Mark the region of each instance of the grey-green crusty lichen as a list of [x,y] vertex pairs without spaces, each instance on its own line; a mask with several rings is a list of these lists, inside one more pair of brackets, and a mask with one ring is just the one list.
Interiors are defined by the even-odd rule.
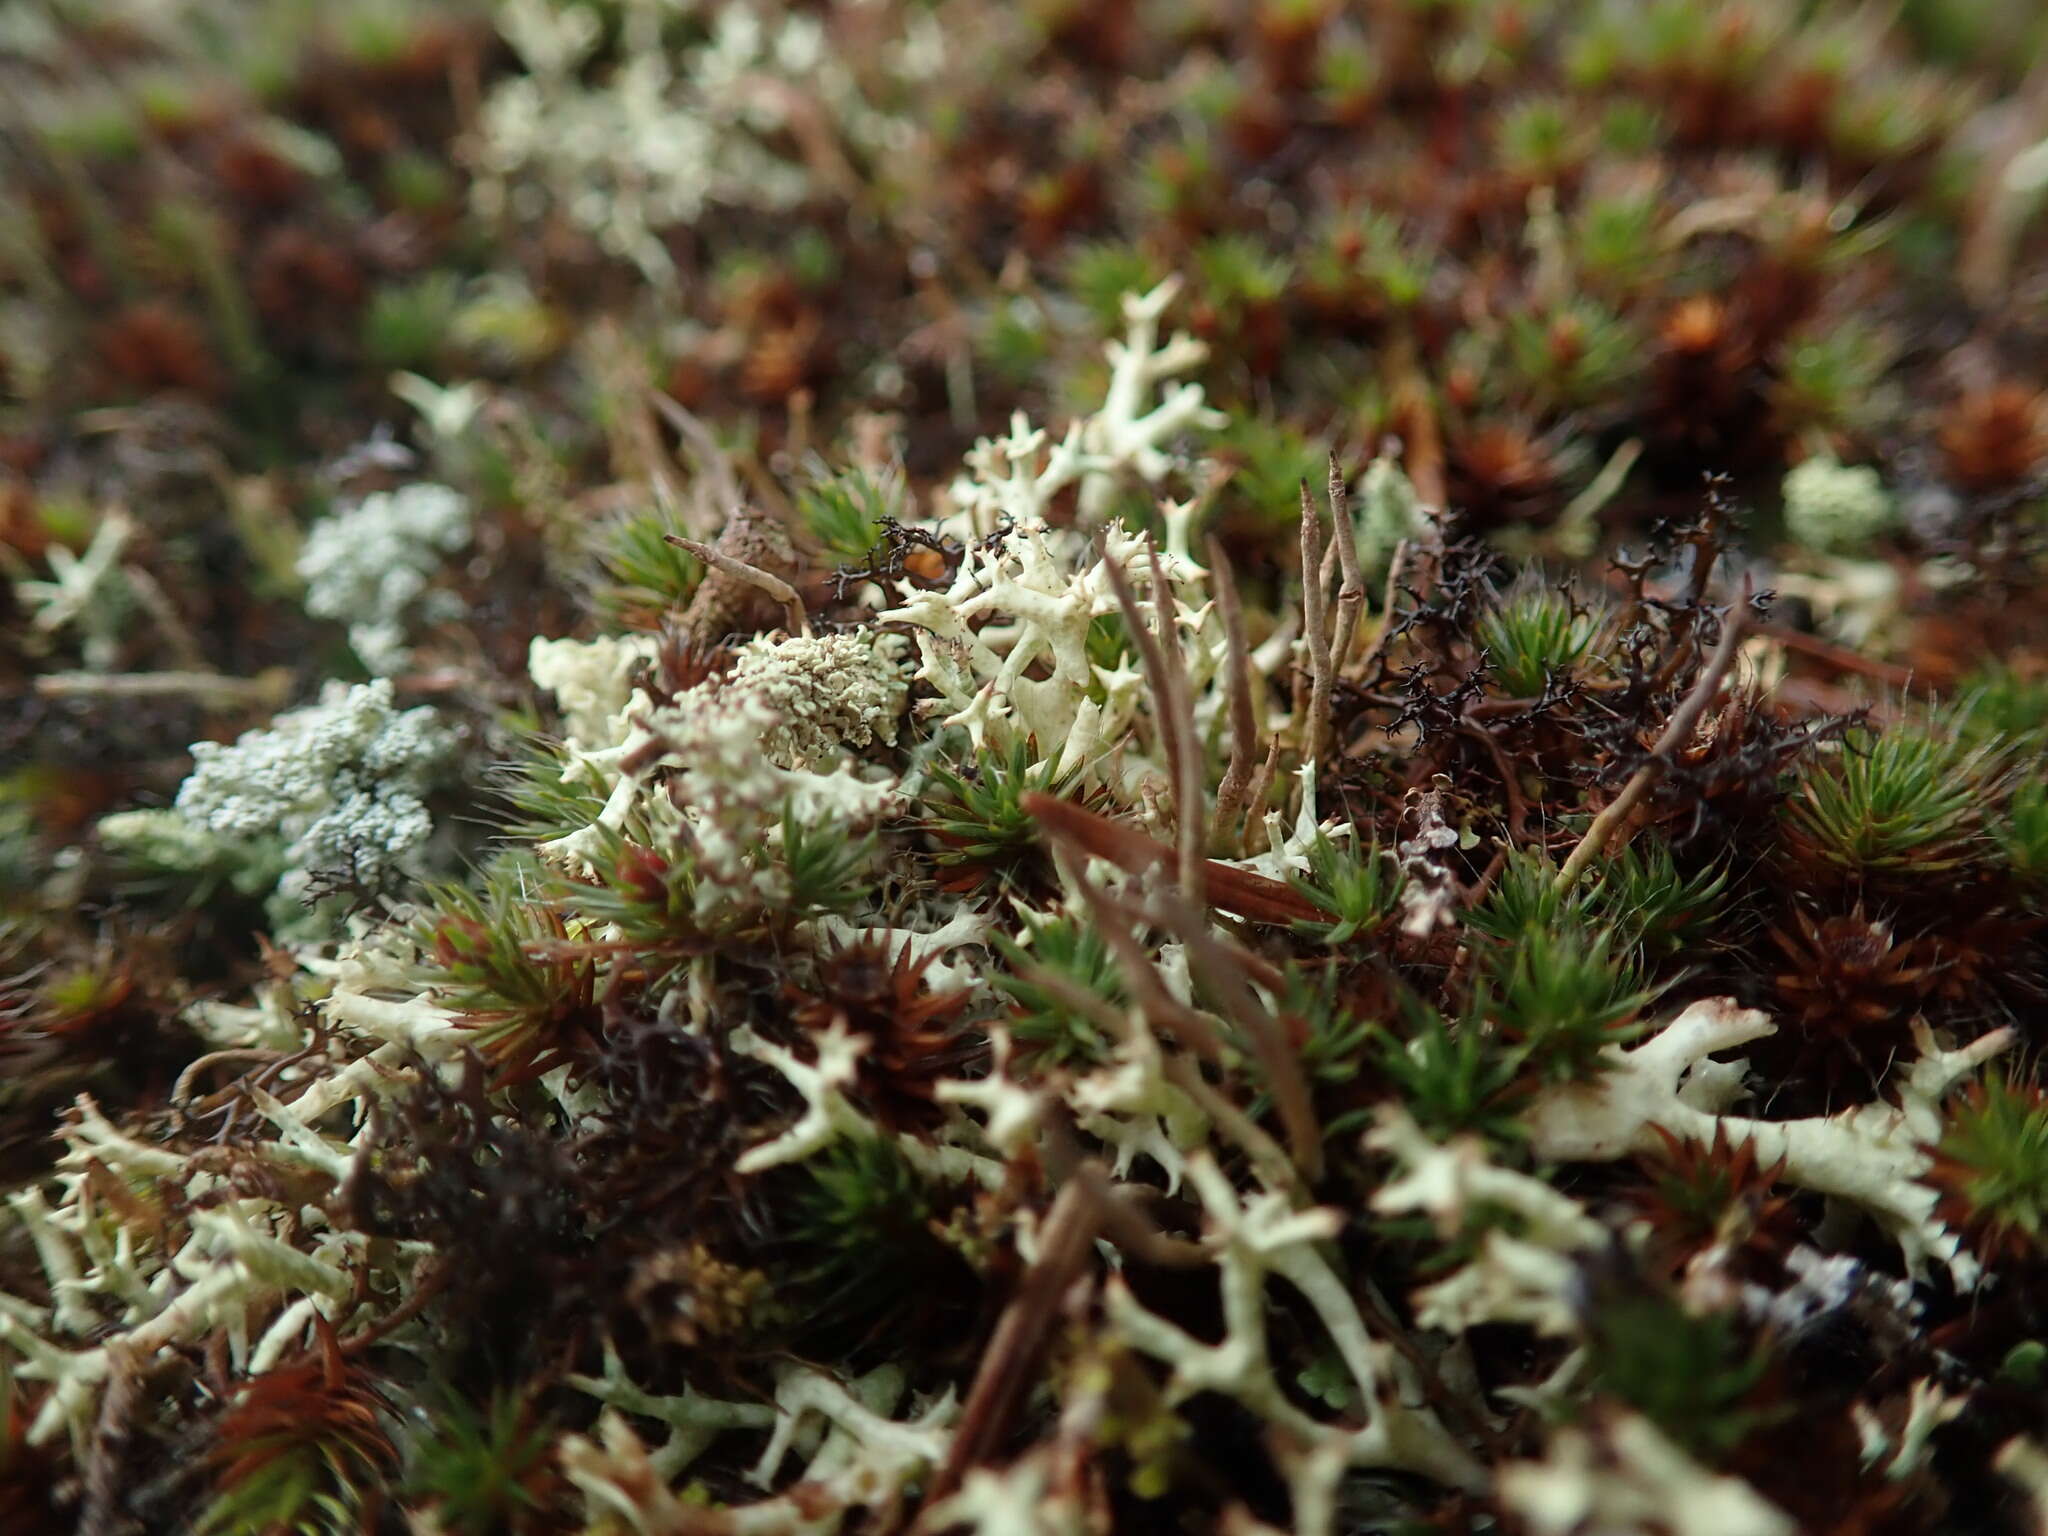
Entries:
[[1848,555],[1867,554],[1873,541],[1891,529],[1896,520],[1895,502],[1875,467],[1843,464],[1831,457],[1818,455],[1801,462],[1786,474],[1782,490],[1786,531],[1798,544],[1820,553]]
[[[739,649],[733,667],[717,684],[721,693],[750,695],[766,707],[775,720],[761,742],[762,750],[782,768],[815,768],[835,766],[848,754],[875,744],[895,745],[908,700],[908,675],[900,660],[906,648],[901,636],[864,630],[856,633],[751,640]],[[678,704],[677,712],[687,712],[689,704]]]
[[351,647],[368,670],[380,676],[399,672],[410,659],[404,636],[408,622],[420,617],[432,576],[446,557],[463,548],[472,538],[472,510],[466,497],[447,486],[424,482],[372,493],[316,522],[308,531],[296,563],[297,574],[306,584],[305,607],[313,616],[347,623]]
[[107,844],[164,868],[203,871],[226,863],[244,886],[259,887],[263,871],[274,870],[273,916],[294,931],[307,931],[304,911],[335,890],[384,890],[412,871],[435,830],[425,797],[442,774],[455,743],[427,706],[397,710],[391,682],[381,679],[365,684],[329,683],[317,703],[280,715],[268,727],[247,732],[231,744],[200,742],[192,746],[193,767],[169,810],[125,813],[102,821],[100,835]]

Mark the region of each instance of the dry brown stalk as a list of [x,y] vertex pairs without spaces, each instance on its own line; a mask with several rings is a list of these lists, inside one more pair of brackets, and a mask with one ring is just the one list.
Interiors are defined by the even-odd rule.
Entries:
[[1357,548],[1356,528],[1349,513],[1346,481],[1335,454],[1331,451],[1328,462],[1328,490],[1333,527],[1333,535],[1342,573],[1332,646],[1332,673],[1342,674],[1365,600],[1365,586]]
[[1256,724],[1252,681],[1243,609],[1230,563],[1219,541],[1212,534],[1207,544],[1207,554],[1215,580],[1216,598],[1226,632],[1226,677],[1231,738],[1230,756],[1216,795],[1210,830],[1211,847],[1227,844],[1243,851],[1243,842],[1235,827],[1251,783]]
[[1319,762],[1328,732],[1328,717],[1332,678],[1332,661],[1325,588],[1320,571],[1323,551],[1320,521],[1305,478],[1300,485],[1301,511],[1300,545],[1303,595],[1304,636],[1309,656],[1310,692],[1305,705],[1307,720],[1302,744],[1308,762]]
[[685,550],[711,567],[759,589],[782,605],[791,634],[808,636],[810,632],[806,613],[801,597],[789,583],[774,575],[724,552],[705,542],[670,533],[664,535],[667,542]]

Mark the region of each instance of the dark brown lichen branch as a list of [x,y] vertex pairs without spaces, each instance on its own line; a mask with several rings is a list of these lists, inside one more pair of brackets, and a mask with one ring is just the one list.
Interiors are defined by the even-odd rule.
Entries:
[[1557,875],[1553,888],[1559,896],[1568,892],[1646,794],[1669,769],[1671,755],[1689,739],[1732,666],[1751,619],[1751,584],[1746,577],[1741,593],[1724,618],[1720,639],[1690,693],[1673,713],[1645,763],[1636,771],[1613,801],[1598,814]]

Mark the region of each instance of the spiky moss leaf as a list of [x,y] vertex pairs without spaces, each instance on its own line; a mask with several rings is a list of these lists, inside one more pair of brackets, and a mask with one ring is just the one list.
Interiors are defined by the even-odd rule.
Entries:
[[1523,1101],[1522,1052],[1485,1027],[1485,1021],[1476,1015],[1453,1021],[1428,1004],[1409,997],[1403,1004],[1404,1023],[1399,1032],[1382,1023],[1372,1027],[1369,1045],[1373,1064],[1420,1126],[1438,1140],[1472,1132],[1499,1146],[1509,1146],[1524,1138],[1517,1117]]
[[439,1527],[451,1536],[491,1536],[495,1533],[521,1530],[543,1507],[551,1466],[553,1427],[536,1420],[518,1396],[500,1391],[481,1406],[451,1391],[443,1391],[410,1449],[403,1488],[407,1497],[432,1510]]
[[1086,773],[1081,767],[1060,776],[1055,759],[1042,757],[1035,738],[1016,742],[1005,753],[985,752],[977,759],[960,764],[934,761],[923,802],[929,814],[924,825],[946,845],[937,856],[940,864],[1006,864],[1035,854],[1042,844],[1039,823],[1020,805],[1024,794],[1038,792],[1064,799]]
[[1568,922],[1612,932],[1623,946],[1651,962],[1683,952],[1704,941],[1724,906],[1728,880],[1724,868],[1713,864],[1688,874],[1680,870],[1669,843],[1653,834],[1643,834],[1601,865],[1597,879],[1581,882],[1565,894],[1555,890],[1557,867],[1542,850],[1511,849],[1485,900],[1465,915],[1470,928],[1504,942],[1527,930],[1546,930]]
[[[1357,1014],[1340,998],[1338,968],[1332,964],[1313,971],[1291,962],[1284,967],[1276,1011],[1311,1091],[1326,1099],[1342,1095],[1352,1100],[1352,1107],[1326,1105],[1319,1117],[1325,1141],[1354,1138],[1370,1117],[1370,1109],[1342,1092],[1359,1078],[1367,1062],[1365,1048],[1375,1025]],[[1249,1042],[1239,1040],[1249,1074],[1259,1086],[1249,1111],[1256,1119],[1270,1114],[1273,1099]]]
[[976,330],[975,355],[1005,382],[1015,387],[1026,387],[1036,379],[1049,358],[1053,343],[1053,329],[1043,306],[1031,298],[1019,295],[996,301],[980,317]]
[[1789,339],[1776,352],[1777,380],[1770,392],[1778,423],[1787,431],[1867,432],[1885,424],[1896,407],[1896,396],[1883,385],[1899,350],[1888,331],[1854,320],[1836,320]]
[[704,564],[689,551],[668,542],[669,535],[687,531],[656,510],[643,508],[600,524],[591,537],[589,555],[594,574],[584,582],[588,598],[596,612],[609,625],[633,629],[654,629],[668,616],[686,606],[704,577]]
[[1535,181],[1554,181],[1586,150],[1585,137],[1573,103],[1560,96],[1531,96],[1513,103],[1499,114],[1494,123],[1494,152],[1496,158],[1509,173]]
[[1153,257],[1135,245],[1108,241],[1076,245],[1066,258],[1064,274],[1067,290],[1077,297],[1106,331],[1115,332],[1122,326],[1122,304],[1126,294],[1150,292],[1167,275]]
[[1530,697],[1540,694],[1550,676],[1569,674],[1589,655],[1604,626],[1604,617],[1558,589],[1523,584],[1507,593],[1482,616],[1474,638],[1485,651],[1497,686],[1510,697]]
[[[1085,640],[1086,651],[1090,665],[1108,670],[1117,670],[1134,651],[1127,625],[1121,613],[1099,615],[1091,621]],[[1151,526],[1156,534],[1156,516],[1148,509],[1146,517],[1135,522],[1127,518],[1123,520],[1126,527]],[[1100,691],[1099,680],[1091,690],[1091,697]]]
[[1214,457],[1236,468],[1227,494],[1249,507],[1256,522],[1265,527],[1286,527],[1298,520],[1301,481],[1318,484],[1326,469],[1325,450],[1310,443],[1302,433],[1285,423],[1260,417],[1234,417],[1216,436]]
[[434,272],[413,281],[381,287],[371,298],[361,318],[361,342],[366,359],[380,369],[433,372],[435,362],[448,349],[461,298],[459,281],[452,273]]
[[1523,1069],[1543,1082],[1557,1083],[1584,1080],[1603,1070],[1605,1047],[1636,1039],[1646,1028],[1638,1016],[1665,988],[1644,984],[1628,945],[1611,930],[1591,931],[1574,923],[1548,929],[1526,928],[1482,957],[1475,1011],[1523,1049]]
[[1581,407],[1618,390],[1643,367],[1648,353],[1640,330],[1604,305],[1583,297],[1550,310],[1520,312],[1510,316],[1506,330],[1508,356],[1531,403],[1547,411]]
[[845,911],[857,906],[873,886],[872,872],[878,841],[874,833],[851,835],[841,826],[826,822],[807,823],[797,816],[793,806],[786,806],[781,821],[779,847],[768,855],[778,859],[788,879],[787,916],[798,919]]
[[373,1525],[372,1510],[383,1497],[398,1456],[382,1424],[391,1409],[374,1383],[358,1368],[343,1361],[328,1336],[328,1359],[285,1366],[246,1381],[215,1429],[214,1447],[208,1459],[216,1472],[215,1495],[195,1522],[195,1536],[271,1536],[282,1531],[310,1536],[349,1536]]
[[571,762],[564,748],[529,717],[505,722],[518,740],[517,756],[491,774],[490,793],[503,804],[501,832],[516,841],[544,841],[562,838],[597,823],[607,798],[601,788],[585,775],[567,773]]
[[1292,270],[1291,263],[1268,252],[1258,241],[1238,233],[1211,237],[1196,248],[1193,258],[1201,296],[1221,314],[1236,315],[1249,307],[1272,303],[1285,292]]
[[1405,232],[1399,219],[1387,213],[1347,211],[1322,233],[1303,259],[1304,277],[1309,288],[1335,296],[1349,293],[1356,283],[1363,298],[1400,312],[1413,308],[1425,293],[1437,253],[1419,238]]
[[1633,190],[1592,197],[1576,213],[1571,228],[1572,249],[1579,266],[1590,281],[1607,291],[1632,290],[1653,274],[1665,255],[1659,238],[1660,206],[1658,199]]
[[1897,723],[1880,733],[1861,728],[1844,737],[1841,752],[1828,757],[1813,753],[1803,758],[1782,812],[1785,829],[1795,846],[1840,871],[1868,876],[1952,870],[1972,861],[1982,849],[1984,812],[1994,796],[2000,750],[1993,745],[1972,746],[1933,721]]
[[[1059,975],[1117,1010],[1129,1005],[1119,968],[1097,928],[1070,914],[1044,919],[1023,918],[1026,938],[1022,944],[997,934],[992,940],[1012,969],[1033,964]],[[1112,1043],[1092,1020],[1069,1009],[1046,989],[1016,973],[995,977],[995,983],[1018,1007],[1008,1025],[1015,1038],[1032,1048],[1045,1063],[1059,1067],[1097,1065],[1109,1059]]]
[[856,467],[832,474],[819,467],[815,469],[812,482],[796,491],[796,506],[802,523],[833,557],[846,562],[859,561],[881,541],[888,522],[903,520],[911,508],[901,471],[893,468],[874,472]]
[[422,953],[422,978],[446,1006],[468,1018],[478,1050],[498,1071],[500,1084],[535,1078],[561,1062],[576,1039],[594,1027],[596,962],[571,944],[571,929],[563,911],[543,898],[550,879],[526,861],[507,858],[495,863],[474,886],[446,885],[430,890],[411,932]]
[[2048,749],[2048,678],[2026,678],[2003,663],[1994,663],[1969,677],[1957,694],[1952,711],[1959,733],[1973,744],[2008,743],[2014,751]]
[[1725,905],[1729,877],[1726,868],[1714,863],[1688,873],[1680,869],[1669,842],[1655,835],[1639,836],[1603,865],[1597,883],[1590,888],[1589,903],[1597,922],[1609,924],[1652,961],[1686,953],[1706,941]]
[[2048,780],[2035,779],[2020,786],[2014,793],[2002,819],[1993,830],[2014,876],[2031,894],[2037,903],[2048,884]]
[[1769,1200],[1768,1193],[1783,1172],[1783,1163],[1761,1164],[1753,1141],[1745,1136],[1731,1143],[1724,1127],[1717,1127],[1712,1141],[1681,1139],[1660,1126],[1655,1128],[1662,1147],[1655,1153],[1637,1158],[1647,1182],[1627,1196],[1661,1238],[1687,1252],[1728,1237],[1730,1216],[1739,1213],[1743,1228],[1750,1229],[1784,1200]]
[[1539,849],[1512,848],[1483,901],[1465,914],[1467,925],[1480,933],[1505,941],[1526,930],[1552,928],[1563,916],[1583,917],[1589,900],[1590,886],[1583,883],[1562,894],[1556,890],[1556,865]]
[[788,1299],[797,1306],[805,1329],[864,1329],[914,1302],[928,1301],[939,1275],[960,1267],[961,1261],[935,1230],[955,1201],[919,1173],[892,1136],[844,1139],[802,1165],[803,1186],[791,1196],[789,1235],[795,1246]]
[[1638,1410],[1684,1448],[1711,1463],[1724,1456],[1753,1431],[1777,1416],[1749,1402],[1770,1361],[1761,1347],[1743,1344],[1735,1318],[1723,1313],[1693,1314],[1668,1295],[1614,1286],[1621,1294],[1598,1295],[1588,1310],[1588,1365],[1593,1388]]
[[630,945],[636,962],[661,968],[681,960],[685,951],[695,951],[707,937],[698,915],[698,878],[694,862],[682,848],[663,853],[606,829],[592,857],[596,883],[555,879],[550,896],[575,908],[594,927],[606,930],[608,938]]
[[1297,928],[1330,947],[1342,946],[1358,935],[1373,933],[1386,923],[1398,908],[1403,881],[1400,869],[1376,842],[1361,850],[1350,840],[1336,840],[1320,833],[1307,849],[1308,873],[1289,872],[1289,883],[1334,920],[1327,924],[1297,924]]
[[1380,84],[1380,66],[1376,55],[1361,37],[1347,32],[1330,37],[1317,51],[1315,92],[1319,103],[1326,112],[1341,119],[1360,115],[1370,103]]
[[1945,1221],[1969,1233],[1986,1252],[2022,1254],[2048,1249],[2048,1095],[2037,1085],[1994,1075],[1972,1085],[1954,1104],[1942,1138],[1936,1146],[1928,1181],[1942,1192],[1940,1211]]

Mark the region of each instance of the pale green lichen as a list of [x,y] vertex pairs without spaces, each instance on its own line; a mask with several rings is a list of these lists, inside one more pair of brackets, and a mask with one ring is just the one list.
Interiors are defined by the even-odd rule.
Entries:
[[347,623],[351,647],[372,674],[389,675],[404,669],[411,656],[404,639],[407,623],[424,612],[430,580],[445,558],[468,544],[473,528],[468,499],[446,486],[418,482],[389,492],[377,492],[316,522],[308,532],[295,566],[306,587],[305,608],[313,616]]
[[111,817],[101,833],[110,846],[152,864],[197,875],[223,873],[252,895],[274,879],[273,920],[304,936],[320,930],[320,898],[342,889],[376,892],[416,874],[435,825],[424,798],[443,774],[455,742],[428,707],[396,710],[389,680],[359,685],[329,683],[318,703],[280,715],[266,728],[248,732],[231,744],[204,741],[192,745],[193,767],[170,809]]
[[1866,466],[1846,466],[1831,457],[1816,456],[1803,461],[1786,474],[1782,490],[1786,532],[1803,547],[1826,554],[1851,555],[1868,553],[1871,543],[1890,530],[1896,519],[1896,505],[1876,469]]

